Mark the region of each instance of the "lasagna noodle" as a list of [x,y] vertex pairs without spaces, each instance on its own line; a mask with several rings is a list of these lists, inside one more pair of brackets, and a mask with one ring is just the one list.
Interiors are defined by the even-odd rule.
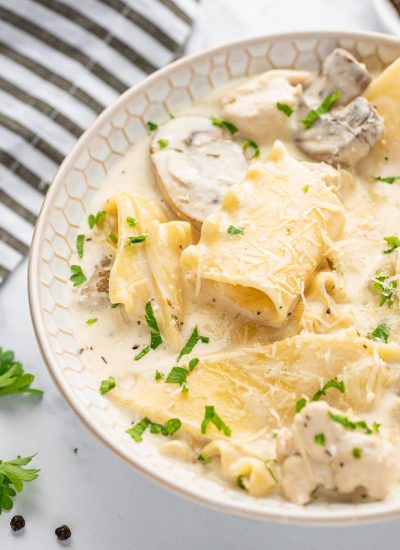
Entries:
[[[222,296],[243,313],[272,325],[279,325],[286,320],[327,250],[329,243],[340,235],[344,224],[344,210],[334,191],[326,185],[318,171],[309,169],[306,164],[295,160],[280,142],[276,142],[266,162],[249,170],[246,181],[233,187],[225,196],[220,209],[205,220],[202,229],[199,243],[186,249],[182,255],[181,265],[200,281],[211,281],[212,290]],[[231,234],[227,231],[231,225],[243,229],[243,234]]]

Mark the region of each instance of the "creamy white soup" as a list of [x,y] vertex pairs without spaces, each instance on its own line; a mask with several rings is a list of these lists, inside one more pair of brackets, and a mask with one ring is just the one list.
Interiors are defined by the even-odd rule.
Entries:
[[100,394],[127,410],[126,436],[133,448],[147,438],[154,440],[156,452],[191,464],[205,474],[257,497],[276,494],[303,506],[315,499],[353,501],[379,500],[395,495],[399,484],[400,414],[400,222],[400,61],[374,76],[346,50],[336,49],[325,59],[320,74],[279,69],[221,86],[197,103],[163,121],[147,121],[148,137],[130,149],[113,169],[91,204],[77,236],[76,257],[71,268],[71,312],[83,363],[98,382]]

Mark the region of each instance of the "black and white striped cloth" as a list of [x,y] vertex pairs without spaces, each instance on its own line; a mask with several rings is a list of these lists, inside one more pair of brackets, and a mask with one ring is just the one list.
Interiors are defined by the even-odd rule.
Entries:
[[180,55],[188,38],[197,9],[197,0],[0,0],[0,285],[28,253],[35,221],[45,193],[58,167],[77,139],[103,109],[116,99],[118,95],[147,75]]

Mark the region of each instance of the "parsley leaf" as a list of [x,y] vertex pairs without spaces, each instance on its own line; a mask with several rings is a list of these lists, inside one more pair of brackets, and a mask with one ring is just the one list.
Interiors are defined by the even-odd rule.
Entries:
[[388,307],[392,306],[394,302],[394,298],[396,294],[397,290],[397,281],[389,281],[389,276],[384,275],[378,271],[376,273],[376,277],[372,279],[373,289],[381,294],[381,299],[379,303],[380,307],[387,303]]
[[159,146],[160,149],[163,149],[167,147],[169,143],[168,140],[164,139],[159,139],[157,142]]
[[244,235],[244,229],[245,228],[232,225],[230,225],[227,230],[227,233],[231,235],[236,235],[241,234],[239,235]]
[[318,118],[323,114],[327,113],[335,102],[342,96],[342,91],[337,91],[325,97],[320,106],[315,109],[312,109],[302,121],[303,125],[308,129],[311,128]]
[[198,455],[197,460],[205,463],[209,463],[211,459],[208,457],[207,457],[201,453],[201,454]]
[[173,435],[180,429],[181,425],[181,421],[176,418],[172,418],[167,421],[163,424],[153,423],[149,419],[145,418],[126,431],[136,442],[142,442],[142,436],[146,429],[150,426],[150,432],[154,434],[161,434],[166,437]]
[[325,435],[322,433],[315,435],[314,440],[316,444],[323,446],[325,445]]
[[211,118],[212,124],[218,127],[226,128],[232,135],[236,133],[238,129],[234,124],[224,119],[219,118],[212,116]]
[[146,418],[144,418],[129,429],[125,431],[137,442],[141,442],[142,440],[142,436],[145,431],[150,424],[150,421]]
[[259,157],[260,153],[260,151],[259,147],[255,141],[251,140],[247,140],[243,143],[242,147],[244,152],[246,153],[249,148],[250,150],[250,158],[255,158]]
[[243,475],[239,475],[237,478],[236,483],[239,488],[243,490],[246,490],[246,487],[243,480],[244,480],[244,476]]
[[107,212],[103,211],[98,211],[96,215],[91,214],[89,215],[88,220],[88,224],[91,230],[95,225],[99,226],[102,222]]
[[190,373],[197,365],[199,362],[199,358],[195,358],[190,361],[187,369],[183,367],[176,366],[172,368],[167,377],[165,381],[167,383],[176,383],[182,386],[182,391],[188,391],[187,382],[187,377]]
[[345,385],[343,381],[338,381],[334,379],[330,379],[320,390],[317,391],[311,399],[311,401],[315,401],[319,400],[320,397],[326,394],[326,391],[330,388],[334,388],[338,390],[339,392],[344,393],[345,391]]
[[285,103],[277,102],[276,105],[277,109],[281,111],[288,117],[289,117],[292,115],[293,111],[292,107]]
[[87,320],[86,323],[86,324],[91,325],[97,322],[98,320],[98,318],[91,318]]
[[368,335],[368,337],[378,341],[383,341],[381,342],[387,343],[389,337],[390,329],[388,325],[384,323],[380,323],[373,331],[373,332]]
[[134,360],[137,361],[141,359],[143,357],[148,353],[150,352],[150,346],[147,346],[141,350],[138,354],[134,356]]
[[87,279],[79,265],[71,265],[70,268],[72,274],[70,278],[70,280],[72,283],[74,287],[79,286],[84,283]]
[[400,176],[391,176],[385,177],[380,176],[376,177],[373,177],[374,180],[378,182],[383,182],[391,185],[392,184],[398,179],[400,179]]
[[81,258],[83,257],[84,249],[84,243],[85,235],[83,234],[78,234],[76,238],[76,246],[78,257]]
[[221,432],[226,436],[230,436],[232,432],[230,428],[226,425],[216,412],[214,406],[205,406],[205,415],[201,425],[201,433],[205,435],[209,423],[211,423]]
[[360,421],[354,422],[349,420],[346,416],[333,414],[331,411],[328,411],[328,416],[334,421],[342,425],[345,429],[354,430],[358,428],[358,427],[364,430],[364,432],[368,435],[372,434],[374,430],[369,427],[365,421]]
[[160,380],[164,378],[164,374],[161,371],[157,370],[156,369],[155,376],[155,380]]
[[4,351],[0,346],[0,397],[2,396],[21,393],[32,393],[40,396],[43,395],[43,391],[36,389],[30,387],[35,378],[33,374],[25,373],[24,369],[21,363],[14,360],[14,353],[11,351]]
[[151,121],[147,121],[147,123],[146,124],[149,131],[152,132],[158,129],[158,125],[155,123]]
[[118,244],[118,237],[112,232],[111,232],[108,237],[109,240],[115,244]]
[[209,338],[208,337],[199,335],[198,332],[197,326],[196,326],[191,335],[179,354],[177,361],[179,361],[183,355],[190,354],[196,344],[200,341],[204,343],[208,343],[209,342]]
[[0,460],[0,513],[5,510],[7,511],[13,508],[13,499],[18,493],[22,492],[24,486],[24,482],[29,482],[34,480],[38,477],[40,470],[36,469],[25,468],[31,461],[35,455],[23,458],[19,457],[13,460],[7,461]]
[[133,217],[127,217],[126,220],[127,224],[131,227],[135,227],[137,224],[137,220]]
[[136,235],[134,236],[128,237],[125,247],[140,243],[144,242],[147,238],[147,235]]
[[389,246],[389,248],[384,250],[383,253],[386,254],[392,253],[393,251],[399,247],[400,247],[400,240],[398,237],[394,236],[389,236],[391,237],[385,237],[384,239]]
[[309,184],[305,184],[303,187],[303,192],[306,193],[308,192],[310,186]]
[[301,398],[296,402],[295,407],[295,412],[297,413],[299,412],[306,406],[307,402],[306,398]]
[[111,376],[109,378],[101,381],[100,392],[101,396],[107,393],[116,387],[116,382],[115,377]]
[[154,350],[163,342],[160,332],[154,313],[151,301],[146,303],[145,310],[145,318],[146,322],[150,329],[152,329],[151,336],[151,342],[150,347]]
[[363,452],[361,448],[356,448],[358,447],[354,448],[353,447],[352,454],[355,459],[361,459],[362,455],[362,451]]

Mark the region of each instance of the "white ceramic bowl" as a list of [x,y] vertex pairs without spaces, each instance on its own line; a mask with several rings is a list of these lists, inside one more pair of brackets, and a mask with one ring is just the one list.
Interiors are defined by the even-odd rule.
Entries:
[[78,352],[79,347],[73,336],[67,296],[70,273],[69,265],[75,245],[76,231],[85,214],[85,207],[101,185],[109,169],[125,155],[129,147],[146,135],[146,120],[160,121],[218,85],[233,78],[252,75],[274,68],[318,69],[322,61],[333,48],[340,46],[350,50],[372,70],[382,69],[400,54],[400,39],[372,33],[307,32],[262,37],[224,45],[183,59],[157,72],[126,92],[110,107],[104,111],[94,124],[81,138],[61,166],[47,195],[36,228],[30,257],[29,274],[30,307],[37,338],[43,357],[53,379],[69,404],[91,431],[118,455],[147,475],[179,493],[216,509],[256,519],[307,524],[331,524],[388,518],[400,514],[400,502],[392,500],[359,505],[318,503],[300,507],[276,497],[258,499],[200,475],[184,464],[164,458],[153,447],[149,440],[137,446],[124,432],[126,426],[117,407],[99,394],[98,388],[83,367]]
[[395,35],[400,35],[400,16],[393,5],[390,0],[372,0],[372,4],[379,18],[381,23],[385,27],[386,31]]

